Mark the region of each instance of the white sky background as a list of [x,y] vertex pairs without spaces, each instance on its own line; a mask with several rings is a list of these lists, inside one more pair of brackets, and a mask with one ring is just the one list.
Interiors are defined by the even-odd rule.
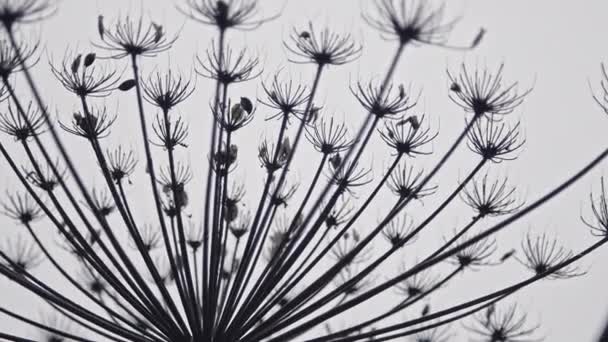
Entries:
[[[608,119],[592,100],[588,82],[599,88],[600,63],[606,58],[605,38],[608,3],[601,0],[576,1],[526,0],[460,0],[449,2],[449,14],[463,17],[449,41],[454,44],[468,44],[481,26],[488,31],[481,45],[472,52],[458,52],[432,47],[408,48],[394,77],[395,83],[403,83],[423,93],[414,113],[427,113],[433,127],[441,130],[433,145],[434,155],[415,158],[415,165],[428,170],[463,127],[465,113],[447,98],[449,85],[444,69],[456,70],[461,62],[495,69],[502,62],[506,63],[504,73],[506,81],[520,81],[522,88],[534,86],[534,90],[509,120],[521,119],[528,141],[518,160],[490,167],[491,175],[507,175],[530,203],[573,173],[605,148],[605,129]],[[342,0],[292,1],[286,3],[281,17],[252,32],[230,32],[229,41],[258,53],[264,62],[265,71],[262,78],[232,88],[231,97],[263,95],[259,84],[282,66],[285,74],[308,85],[314,71],[312,66],[288,64],[282,44],[294,24],[303,28],[309,20],[342,32],[349,31],[364,45],[360,60],[341,67],[330,67],[323,76],[319,101],[325,105],[326,113],[345,120],[351,131],[357,129],[364,113],[348,90],[349,82],[381,77],[394,51],[394,44],[380,40],[378,33],[361,20],[361,2]],[[169,1],[63,0],[56,15],[36,27],[47,49],[34,73],[51,108],[57,109],[60,119],[69,120],[71,111],[78,109],[77,99],[62,89],[48,71],[47,54],[60,61],[67,47],[82,52],[95,51],[89,42],[96,39],[97,15],[103,14],[109,22],[119,14],[137,12],[143,5],[145,16],[163,24],[169,34],[183,29],[174,48],[157,59],[144,59],[143,64],[144,75],[156,67],[163,71],[167,65],[187,73],[192,69],[195,54],[204,52],[214,37],[213,29],[185,19]],[[589,274],[572,280],[539,282],[516,295],[516,300],[529,314],[530,324],[541,322],[540,335],[553,342],[591,341],[596,338],[608,313],[606,259],[608,250],[604,247],[579,263]],[[597,185],[608,165],[604,163],[583,180],[549,204],[520,221],[498,236],[499,253],[518,247],[526,231],[549,232],[575,252],[596,241],[578,219],[581,211],[588,213],[588,192]],[[531,274],[512,259],[506,266],[465,273],[431,299],[431,307],[437,310],[523,279]],[[191,198],[200,198],[200,174],[207,141],[207,104],[213,93],[212,81],[198,77],[196,94],[177,110],[190,122],[190,150],[181,153],[180,159],[191,163],[195,174]],[[409,246],[397,257],[393,257],[376,277],[382,279],[395,272],[403,261],[411,263],[440,242],[440,237],[463,225],[474,214],[458,200],[445,211],[416,244]],[[255,148],[263,134],[274,137],[278,122],[265,123],[261,118],[270,113],[259,105],[255,123],[238,135],[240,162],[236,175],[246,178],[250,204],[257,195],[262,181]],[[463,146],[435,180],[441,190],[411,213],[418,223],[477,163],[477,157]],[[140,146],[141,140],[133,92],[113,95],[104,102],[112,110],[118,109],[119,116],[112,136],[103,143]],[[0,304],[36,318],[44,306],[16,286],[0,278]],[[80,157],[84,178],[92,185],[102,186],[90,150],[81,138],[65,137],[71,152]],[[140,161],[130,194],[143,221],[151,205],[147,191],[148,181]],[[368,164],[373,162],[376,178],[381,175],[381,167],[390,161],[389,152],[377,135],[364,159]],[[307,146],[301,153],[293,174],[305,185],[310,179],[309,165],[316,164],[319,157]],[[392,204],[393,198],[385,191],[358,228],[361,232]],[[0,316],[0,330],[36,338],[36,332],[4,316]],[[353,312],[362,315],[391,305],[395,295],[391,293]],[[16,179],[6,168],[6,162],[0,162],[0,188],[17,189]],[[260,0],[267,15],[283,7],[283,0]],[[51,279],[50,284],[62,284],[46,262],[36,272]],[[15,235],[19,229],[8,219],[0,218],[3,235]],[[50,243],[54,237],[44,220],[37,226]],[[460,341],[469,339],[457,323],[453,328]],[[1,141],[15,151],[19,147],[3,135]],[[200,210],[193,203],[189,209],[198,219]],[[375,251],[387,248],[385,241],[377,241]],[[496,219],[482,222],[477,229],[489,227]],[[148,105],[150,122],[155,111]],[[336,327],[349,318],[336,319]],[[24,89],[25,82],[19,79],[18,86]],[[165,156],[157,149],[159,161]],[[409,316],[419,314],[416,308]],[[451,267],[443,265],[443,273]],[[125,60],[116,65],[123,68]]]

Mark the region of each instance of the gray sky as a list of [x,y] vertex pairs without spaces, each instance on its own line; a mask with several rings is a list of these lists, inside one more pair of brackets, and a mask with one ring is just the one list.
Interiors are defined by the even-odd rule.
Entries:
[[[462,62],[494,69],[504,61],[506,81],[519,81],[522,90],[533,86],[534,90],[508,120],[521,119],[528,142],[517,161],[490,166],[490,175],[507,175],[522,197],[531,202],[576,171],[604,148],[606,116],[592,100],[588,82],[599,88],[600,64],[608,53],[603,43],[608,26],[605,16],[608,10],[608,3],[601,0],[573,1],[534,0],[459,0],[449,2],[448,15],[463,17],[450,38],[452,44],[468,44],[481,26],[488,31],[481,45],[472,52],[457,52],[434,47],[407,48],[393,81],[408,85],[422,96],[413,113],[426,113],[433,127],[441,132],[433,144],[434,155],[418,157],[412,161],[419,168],[430,168],[462,128],[466,114],[447,98],[449,85],[445,69],[456,70]],[[363,46],[362,57],[349,65],[329,68],[322,80],[320,99],[327,113],[344,120],[352,132],[365,115],[347,89],[350,82],[382,77],[395,45],[380,39],[379,34],[364,23],[360,16],[362,4],[367,7],[369,2],[313,0],[305,1],[260,0],[266,14],[272,14],[283,7],[282,17],[251,32],[231,32],[228,40],[237,47],[245,45],[263,59],[265,72],[262,77],[231,90],[232,97],[262,95],[260,83],[282,67],[286,75],[309,84],[313,70],[312,66],[288,64],[282,44],[294,24],[302,28],[310,20],[319,25],[328,25],[337,31],[349,31]],[[168,65],[188,74],[194,67],[194,55],[203,53],[214,37],[215,30],[185,19],[170,2],[109,0],[100,1],[62,0],[57,14],[35,28],[47,48],[34,73],[51,108],[56,109],[60,120],[67,120],[80,103],[62,89],[48,71],[47,55],[60,61],[66,48],[86,52],[94,49],[89,43],[97,39],[96,29],[97,15],[102,14],[110,21],[118,15],[136,12],[144,5],[144,15],[164,25],[170,34],[182,30],[174,48],[157,59],[144,59],[142,71],[165,70]],[[608,313],[605,269],[608,252],[605,247],[578,264],[589,273],[582,277],[563,281],[542,281],[516,295],[514,299],[527,312],[531,324],[541,322],[540,335],[553,342],[593,341]],[[604,164],[555,200],[497,236],[499,252],[519,247],[522,237],[529,231],[554,234],[565,246],[577,252],[596,241],[578,219],[581,212],[588,214],[588,193],[597,185],[606,168]],[[512,259],[507,265],[463,274],[429,302],[437,310],[523,279],[531,273]],[[196,173],[203,169],[208,131],[206,107],[213,92],[212,82],[199,77],[195,94],[178,110],[190,124],[189,152],[181,152],[180,159],[190,163],[196,174],[191,189],[200,189],[202,185]],[[377,277],[383,279],[394,273],[403,261],[412,263],[454,229],[466,223],[473,213],[459,201],[455,201],[419,241],[388,261]],[[262,134],[273,136],[278,124],[261,119],[269,112],[259,105],[256,121],[237,140],[243,147],[238,175],[245,178],[251,200],[255,197],[263,179],[254,150]],[[419,223],[476,163],[476,157],[464,145],[434,181],[440,186],[438,193],[410,212]],[[105,143],[113,146],[119,143],[137,147],[141,142],[132,92],[109,97],[104,103],[120,115],[112,135]],[[5,279],[0,279],[2,305],[28,315],[37,315],[43,306]],[[65,137],[71,152],[79,157],[88,184],[101,186],[92,157],[82,139]],[[388,150],[377,136],[363,160],[373,163],[376,179],[390,159]],[[152,209],[144,189],[148,185],[141,162],[129,195],[143,200],[136,205],[143,221],[145,210]],[[310,179],[309,160],[316,162],[319,156],[306,146],[296,164],[294,175],[304,184]],[[362,231],[391,205],[392,197],[386,190],[358,228]],[[353,312],[363,314],[391,304],[395,294],[388,294]],[[28,328],[0,315],[0,331],[27,334]],[[0,188],[17,189],[15,179],[0,161]],[[1,217],[3,235],[16,235],[18,230],[10,220]],[[49,276],[51,284],[61,284],[45,263],[35,273]],[[453,327],[460,340],[469,340],[459,323]],[[344,326],[349,319],[346,315],[336,320],[336,327]],[[16,149],[10,138],[3,135],[0,141]],[[374,251],[387,248],[385,241],[377,241]],[[488,227],[497,220],[487,220],[478,229]],[[190,207],[196,220],[200,208]],[[45,236],[50,243],[54,238],[49,229]],[[42,232],[48,226],[47,222],[37,224]],[[27,97],[23,80],[17,83]],[[200,195],[200,190],[192,190],[192,199]],[[122,69],[125,60],[115,64]],[[444,273],[450,266],[442,265]]]

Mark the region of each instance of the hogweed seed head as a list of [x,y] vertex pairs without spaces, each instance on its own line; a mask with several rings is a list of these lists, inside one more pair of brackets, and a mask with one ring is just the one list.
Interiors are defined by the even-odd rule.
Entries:
[[294,57],[289,59],[292,63],[304,64],[309,63],[316,64],[320,66],[331,65],[342,65],[350,62],[358,58],[363,48],[353,40],[350,34],[341,35],[331,32],[327,27],[318,32],[310,21],[307,30],[298,30],[294,28],[290,37],[289,41],[284,42],[285,47]]
[[510,127],[505,123],[495,121],[491,119],[478,119],[473,126],[468,132],[468,140],[467,145],[471,151],[481,156],[484,160],[488,160],[495,163],[499,163],[504,161],[515,160],[517,157],[516,153],[522,148],[526,141],[521,131],[519,122]]
[[163,27],[153,22],[145,23],[142,15],[137,19],[127,16],[118,19],[109,26],[106,26],[103,15],[98,17],[98,29],[100,38],[100,42],[92,44],[96,47],[104,50],[108,52],[110,57],[116,59],[120,59],[127,56],[139,56],[152,57],[169,49],[177,39],[177,35],[173,36],[168,36]]
[[6,199],[0,203],[1,213],[23,225],[28,225],[42,218],[43,214],[42,208],[39,206],[29,194],[16,192],[17,193],[6,193]]
[[51,69],[54,75],[65,88],[79,97],[105,97],[109,96],[112,90],[116,89],[117,85],[120,80],[121,74],[116,70],[104,64],[101,68],[98,64],[93,64],[94,60],[94,54],[88,53],[82,62],[82,53],[75,57],[71,54],[66,55],[61,65],[53,65],[51,62]]
[[190,18],[202,24],[216,26],[221,32],[231,28],[245,30],[249,30],[254,29],[267,22],[276,19],[280,13],[264,18],[259,17],[260,8],[257,0],[185,0],[184,6],[178,6],[178,10]]
[[222,84],[226,86],[235,83],[245,82],[255,78],[262,73],[262,69],[258,67],[260,63],[259,58],[255,56],[249,57],[246,48],[235,52],[232,48],[228,47],[221,51],[213,45],[212,49],[206,51],[205,60],[197,56],[198,67],[195,71],[201,76],[219,81]]
[[542,341],[542,339],[534,339],[533,336],[538,329],[540,325],[534,325],[530,326],[527,320],[527,315],[520,313],[516,305],[512,305],[504,309],[496,309],[494,303],[485,310],[474,315],[470,324],[466,324],[465,328],[482,339],[482,341],[495,342]]
[[[525,257],[521,258],[515,257],[520,263],[536,274],[543,274],[550,269],[563,263],[572,258],[575,254],[570,250],[558,245],[557,240],[551,238],[545,233],[536,236],[528,233],[520,246]],[[549,279],[566,279],[580,276],[586,274],[575,266],[569,265],[551,273],[546,277]]]
[[7,30],[12,30],[15,24],[26,24],[40,21],[52,15],[55,11],[55,0],[2,0],[0,3],[0,22]]
[[400,155],[404,154],[410,157],[414,157],[418,155],[427,155],[433,152],[421,150],[421,148],[434,140],[437,136],[438,132],[433,133],[430,128],[426,124],[424,115],[420,116],[414,115],[396,122],[391,121],[385,122],[384,130],[380,130],[380,135],[386,144],[394,150],[394,155]]
[[157,72],[150,75],[147,80],[142,86],[144,97],[149,103],[167,112],[180,103],[186,100],[194,91],[194,87],[190,79],[184,79],[181,75],[177,75],[170,70],[165,73]]
[[32,68],[39,61],[39,57],[37,56],[39,45],[38,41],[31,42],[23,41],[18,41],[15,48],[8,39],[2,38],[0,41],[0,78],[6,82],[8,81],[9,77],[24,70]]
[[37,108],[31,101],[26,108],[25,106],[23,113],[19,113],[18,109],[9,103],[6,111],[0,114],[0,131],[12,136],[13,136],[16,141],[23,142],[30,140],[33,137],[41,134],[46,131],[45,127],[46,121],[42,111]]
[[374,0],[375,13],[363,13],[363,19],[372,27],[380,31],[383,38],[398,40],[400,44],[405,45],[411,44],[445,46],[450,33],[459,19],[448,20],[444,20],[445,14],[445,3],[435,8],[428,1],[420,0]]
[[399,116],[415,106],[417,101],[412,99],[408,91],[406,91],[403,85],[399,85],[398,89],[394,89],[392,84],[384,87],[380,84],[369,82],[366,88],[361,82],[357,82],[356,87],[350,86],[351,93],[355,96],[359,103],[370,113],[379,118],[387,118],[391,119]]
[[515,195],[516,187],[509,187],[507,184],[508,179],[505,177],[502,181],[498,179],[494,181],[488,179],[487,173],[480,179],[474,179],[469,186],[464,188],[461,194],[462,200],[473,209],[478,217],[497,216],[510,214],[515,212],[523,206],[524,202],[517,199]]
[[397,196],[398,196],[401,202],[413,199],[420,200],[424,197],[434,194],[437,189],[437,186],[429,186],[421,187],[423,179],[423,171],[415,172],[413,166],[407,164],[403,165],[399,164],[390,176],[387,186]]
[[477,69],[471,74],[469,70],[463,62],[460,73],[454,76],[448,69],[447,74],[451,83],[450,92],[450,99],[467,112],[472,113],[476,116],[480,116],[484,115],[492,119],[498,119],[502,116],[512,113],[524,100],[527,95],[532,91],[532,87],[523,91],[519,91],[517,82],[505,85],[503,79],[503,74],[504,64],[501,64],[497,70],[493,74],[488,68],[481,70]]
[[61,128],[70,133],[91,140],[95,140],[105,138],[110,134],[109,130],[117,118],[116,114],[109,114],[107,109],[105,106],[101,108],[89,108],[86,113],[78,111],[73,114],[72,119],[69,125],[59,121],[59,124]]
[[291,80],[283,82],[279,78],[278,72],[273,78],[272,83],[269,85],[262,81],[262,87],[264,91],[265,97],[264,99],[259,98],[258,101],[268,107],[278,111],[267,118],[267,120],[282,117],[289,117],[291,115],[299,115],[303,114],[303,110],[302,106],[309,100],[310,94],[306,86],[296,84]]
[[321,119],[316,122],[307,128],[306,132],[306,136],[309,141],[317,151],[325,155],[333,155],[348,150],[353,144],[353,142],[347,138],[347,130],[345,124],[334,123],[333,117],[328,120]]

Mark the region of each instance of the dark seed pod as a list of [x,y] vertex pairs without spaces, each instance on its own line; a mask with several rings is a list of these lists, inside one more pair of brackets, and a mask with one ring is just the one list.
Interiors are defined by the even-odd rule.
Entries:
[[158,43],[161,39],[163,35],[163,27],[160,25],[153,23],[152,24],[153,26],[155,31],[154,40],[155,43]]
[[96,58],[96,54],[94,53],[91,53],[87,54],[84,60],[84,66],[87,67],[91,66],[94,62]]
[[98,32],[102,41],[104,38],[104,30],[105,32],[103,21],[103,15],[99,15],[98,18]]
[[136,81],[134,79],[130,79],[123,82],[119,85],[118,89],[122,91],[127,91],[131,89],[136,85]]
[[240,100],[240,104],[243,109],[248,113],[250,114],[251,113],[253,109],[253,105],[251,101],[247,98],[245,97],[241,97]]
[[422,310],[421,315],[422,316],[424,317],[425,316],[429,314],[430,312],[430,305],[428,304],[426,304]]
[[82,55],[80,53],[74,60],[71,66],[71,69],[72,73],[77,73],[81,62]]
[[504,262],[510,258],[514,255],[516,251],[513,249],[508,252],[507,252],[501,257],[500,261],[503,262]]
[[474,39],[471,45],[471,48],[475,48],[476,47],[480,44],[483,39],[484,35],[485,35],[486,31],[484,28],[480,28],[479,32],[478,33]]

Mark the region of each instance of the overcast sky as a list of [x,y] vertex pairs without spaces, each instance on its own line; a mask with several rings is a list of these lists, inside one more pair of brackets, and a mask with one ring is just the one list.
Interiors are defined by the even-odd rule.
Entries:
[[[407,48],[393,81],[408,85],[421,96],[415,113],[425,113],[440,134],[433,144],[434,155],[418,157],[413,161],[417,167],[429,169],[462,128],[466,114],[449,100],[446,69],[456,70],[462,62],[492,69],[504,62],[506,81],[519,81],[521,89],[535,88],[508,120],[522,120],[527,142],[517,161],[489,167],[490,175],[508,175],[511,184],[517,185],[521,197],[531,202],[573,173],[605,148],[608,118],[592,100],[589,82],[595,90],[599,87],[600,65],[608,55],[605,34],[608,30],[608,2],[601,0],[572,1],[536,0],[450,0],[447,14],[461,18],[449,41],[456,45],[468,44],[481,26],[488,31],[482,44],[471,52],[452,51],[434,47]],[[265,70],[262,77],[234,89],[233,97],[262,95],[260,83],[282,68],[287,75],[306,84],[312,79],[313,67],[289,64],[282,43],[294,25],[303,28],[310,19],[315,25],[328,26],[340,32],[350,32],[363,46],[362,57],[348,65],[329,68],[322,80],[320,99],[326,111],[345,121],[351,130],[356,129],[364,114],[348,90],[348,85],[358,79],[367,80],[381,77],[394,50],[394,44],[380,39],[379,34],[362,21],[360,14],[370,3],[345,0],[310,0],[306,1],[262,0],[261,5],[268,16],[282,9],[281,17],[252,32],[231,32],[228,40],[236,46],[246,46],[261,57]],[[102,13],[109,22],[119,14],[139,13],[163,25],[170,34],[181,30],[175,47],[157,59],[143,60],[143,74],[157,69],[161,71],[170,66],[184,73],[192,73],[195,55],[204,53],[216,33],[213,29],[188,20],[169,1],[89,0],[62,0],[56,15],[37,26],[32,34],[40,35],[46,49],[34,75],[42,86],[43,94],[60,119],[67,120],[79,104],[76,98],[66,93],[48,71],[48,57],[60,61],[67,48],[81,52],[95,51],[90,42],[96,40],[97,16]],[[578,264],[589,274],[570,280],[540,282],[516,295],[514,299],[529,315],[530,324],[540,323],[539,335],[552,342],[594,341],[608,315],[608,271],[608,249],[603,248]],[[499,252],[517,248],[526,232],[550,233],[575,252],[596,241],[579,219],[581,212],[588,214],[588,193],[598,185],[608,166],[606,162],[552,202],[497,236]],[[513,283],[531,274],[512,259],[507,265],[465,273],[430,301],[432,308],[439,309]],[[208,128],[205,109],[213,92],[212,82],[199,77],[195,94],[179,110],[191,126],[190,150],[180,155],[181,160],[191,163],[195,171],[203,166]],[[385,269],[396,271],[404,260],[410,264],[454,229],[463,225],[474,213],[457,200],[438,219],[431,231],[399,256],[390,260]],[[250,194],[254,197],[263,177],[254,151],[260,136],[273,134],[277,123],[261,119],[269,113],[260,105],[256,122],[237,139],[244,146],[238,175],[246,179]],[[438,194],[416,207],[419,211],[410,213],[419,221],[476,165],[477,158],[464,145],[433,182],[440,186]],[[109,140],[109,145],[124,144],[137,147],[140,140],[133,94],[120,94],[99,102],[120,113],[116,128]],[[5,279],[0,279],[0,304],[32,316],[44,310],[42,304]],[[81,139],[66,137],[71,152],[81,157],[85,180],[94,185],[102,185],[89,152]],[[378,166],[390,162],[389,150],[376,138],[364,160]],[[130,195],[144,200],[137,206],[141,215],[152,206],[138,189],[148,185],[141,164]],[[310,178],[307,160],[319,158],[310,148],[304,151],[293,172],[304,184]],[[0,315],[0,330],[36,338],[30,329]],[[392,199],[387,190],[360,225],[373,224]],[[0,188],[17,189],[16,179],[0,161]],[[19,232],[11,220],[0,218],[1,234],[14,235]],[[452,328],[461,341],[469,340],[459,323]],[[373,310],[391,303],[391,294],[378,299]],[[37,274],[54,277],[47,262]],[[0,140],[15,150],[18,146],[3,135]],[[348,317],[341,317],[335,325],[347,324]],[[201,189],[200,179],[194,180],[191,187]],[[489,227],[495,221],[487,220],[479,228]],[[382,168],[375,167],[374,176],[379,177]],[[41,231],[48,227],[44,221],[38,225]],[[54,236],[42,232],[50,243]],[[122,61],[115,64],[119,69],[127,65]],[[17,82],[27,97],[22,80]],[[379,240],[378,249],[387,247]]]

